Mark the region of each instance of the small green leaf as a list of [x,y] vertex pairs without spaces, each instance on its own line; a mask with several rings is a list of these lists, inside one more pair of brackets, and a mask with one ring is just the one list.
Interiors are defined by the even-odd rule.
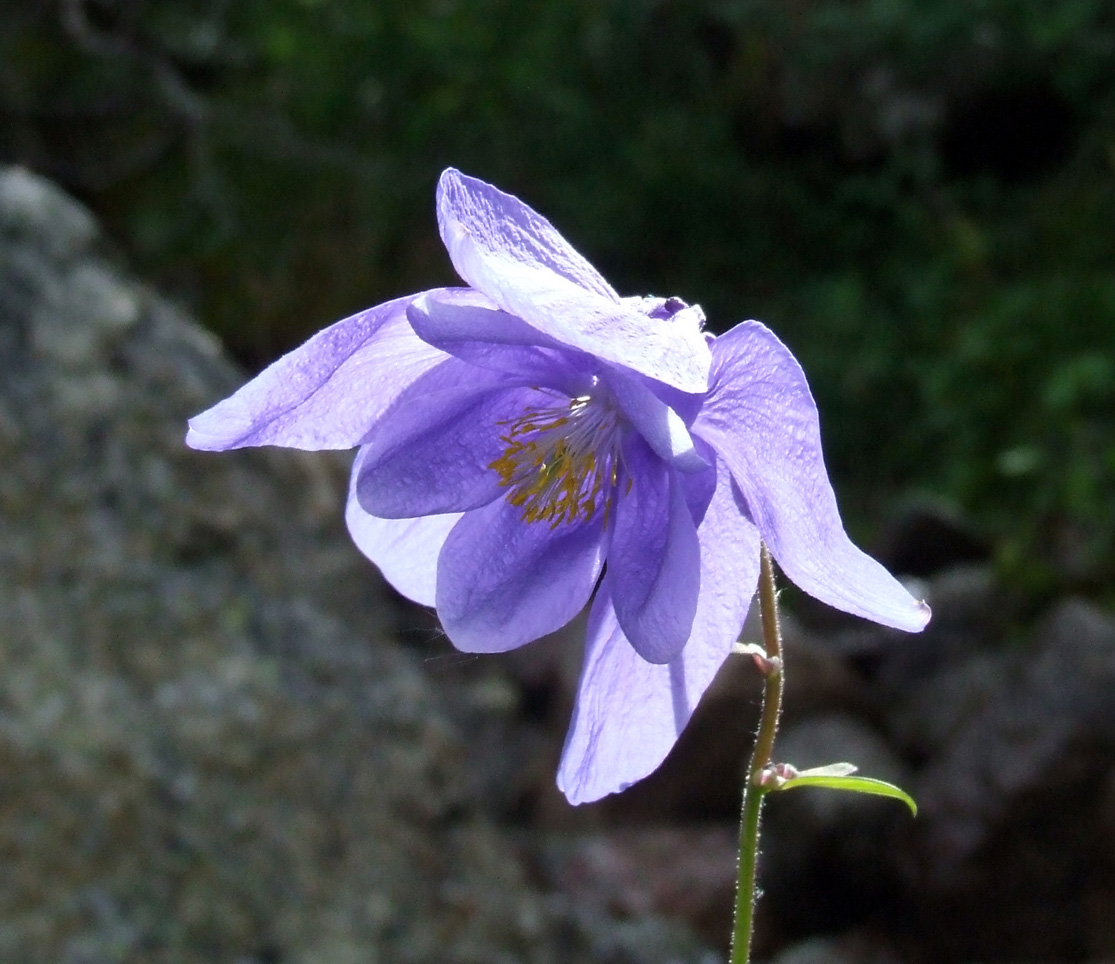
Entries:
[[820,767],[803,770],[779,783],[771,789],[782,791],[798,787],[813,786],[864,794],[880,796],[896,799],[906,803],[913,815],[917,816],[917,805],[913,798],[899,787],[878,779],[851,775],[858,769],[850,763],[838,763]]

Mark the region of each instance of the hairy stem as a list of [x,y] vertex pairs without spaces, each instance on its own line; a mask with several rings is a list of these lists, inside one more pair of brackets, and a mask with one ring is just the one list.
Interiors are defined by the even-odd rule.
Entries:
[[766,660],[763,669],[765,679],[761,707],[761,718],[743,792],[740,832],[740,850],[734,927],[732,936],[730,964],[748,964],[750,955],[756,892],[756,871],[761,807],[767,789],[763,782],[763,776],[772,759],[773,746],[780,716],[784,683],[782,650],[773,567],[769,552],[764,543],[761,549],[761,568],[759,584],[759,603]]

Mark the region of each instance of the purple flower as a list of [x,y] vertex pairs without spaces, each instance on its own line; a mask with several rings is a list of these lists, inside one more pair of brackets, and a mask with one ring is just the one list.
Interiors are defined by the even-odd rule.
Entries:
[[583,671],[557,782],[573,804],[594,800],[645,777],[663,761],[739,634],[758,580],[760,539],[765,540],[786,575],[806,592],[844,611],[907,631],[920,631],[930,615],[882,566],[853,546],[844,531],[822,459],[817,411],[801,369],[786,347],[762,324],[750,320],[715,338],[703,332],[703,312],[675,298],[622,298],[543,218],[514,197],[451,169],[441,176],[436,203],[442,240],[467,287],[435,289],[382,304],[336,323],[278,361],[229,398],[191,420],[187,444],[208,451],[267,444],[309,449],[358,447],[345,516],[354,541],[400,593],[436,609],[450,639],[461,651],[506,652],[566,625],[592,598]]

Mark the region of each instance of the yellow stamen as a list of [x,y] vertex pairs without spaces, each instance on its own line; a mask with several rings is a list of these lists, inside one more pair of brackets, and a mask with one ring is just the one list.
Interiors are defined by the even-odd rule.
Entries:
[[567,407],[530,408],[519,418],[498,423],[509,428],[501,438],[506,446],[503,455],[488,465],[501,476],[500,485],[511,490],[506,498],[509,503],[523,509],[523,520],[529,522],[548,521],[553,529],[563,522],[571,523],[591,518],[602,501],[606,520],[618,478],[617,459],[617,426],[614,413],[587,396],[570,399]]

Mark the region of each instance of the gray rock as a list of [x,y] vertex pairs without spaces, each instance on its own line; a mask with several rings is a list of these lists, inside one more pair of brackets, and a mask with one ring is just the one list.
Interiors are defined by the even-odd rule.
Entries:
[[4,213],[0,229],[8,247],[13,243],[35,249],[49,260],[64,262],[80,255],[94,242],[99,232],[93,215],[50,183],[23,169],[6,169],[0,181],[0,208]]
[[585,833],[553,833],[542,838],[535,861],[538,873],[557,891],[577,899],[582,905],[610,908],[633,920],[661,917],[689,922],[711,946],[721,946],[731,933],[738,860],[738,831],[730,826],[692,826],[681,828],[658,825],[633,828],[618,828]]
[[991,702],[1001,697],[1015,671],[1013,665],[1016,661],[1013,654],[996,651],[971,655],[928,676],[920,684],[914,685],[901,701],[894,701],[886,715],[888,732],[897,746],[912,759],[926,760],[936,757],[961,736],[972,720],[982,713]]
[[[346,459],[290,452],[195,453],[183,445],[186,418],[231,391],[242,379],[213,340],[173,307],[114,267],[87,211],[45,182],[23,171],[0,170],[0,746],[0,960],[13,964],[170,961],[394,962],[560,962],[613,960],[594,952],[614,918],[542,895],[528,881],[518,852],[490,821],[470,777],[456,707],[485,698],[482,687],[440,687],[394,639],[396,604],[342,531]],[[625,961],[660,961],[629,946]]]
[[1115,742],[1115,620],[1083,601],[1069,601],[1060,605],[1034,629],[1031,647],[1021,658],[999,658],[999,698],[987,700],[984,706],[956,736],[942,755],[920,775],[918,790],[923,810],[926,850],[939,877],[944,878],[956,871],[989,838],[1016,800],[1035,790],[1066,789],[1079,780],[1102,777]]
[[1060,604],[1034,628],[1029,645],[1021,652],[1001,656],[994,693],[950,738],[918,777],[914,793],[921,806],[905,873],[919,897],[918,920],[911,929],[934,958],[1027,956],[1050,960],[1083,959],[1088,953],[1111,953],[1110,900],[1115,890],[1115,851],[1106,828],[1111,761],[1115,746],[1115,620],[1084,601],[1071,600]]

